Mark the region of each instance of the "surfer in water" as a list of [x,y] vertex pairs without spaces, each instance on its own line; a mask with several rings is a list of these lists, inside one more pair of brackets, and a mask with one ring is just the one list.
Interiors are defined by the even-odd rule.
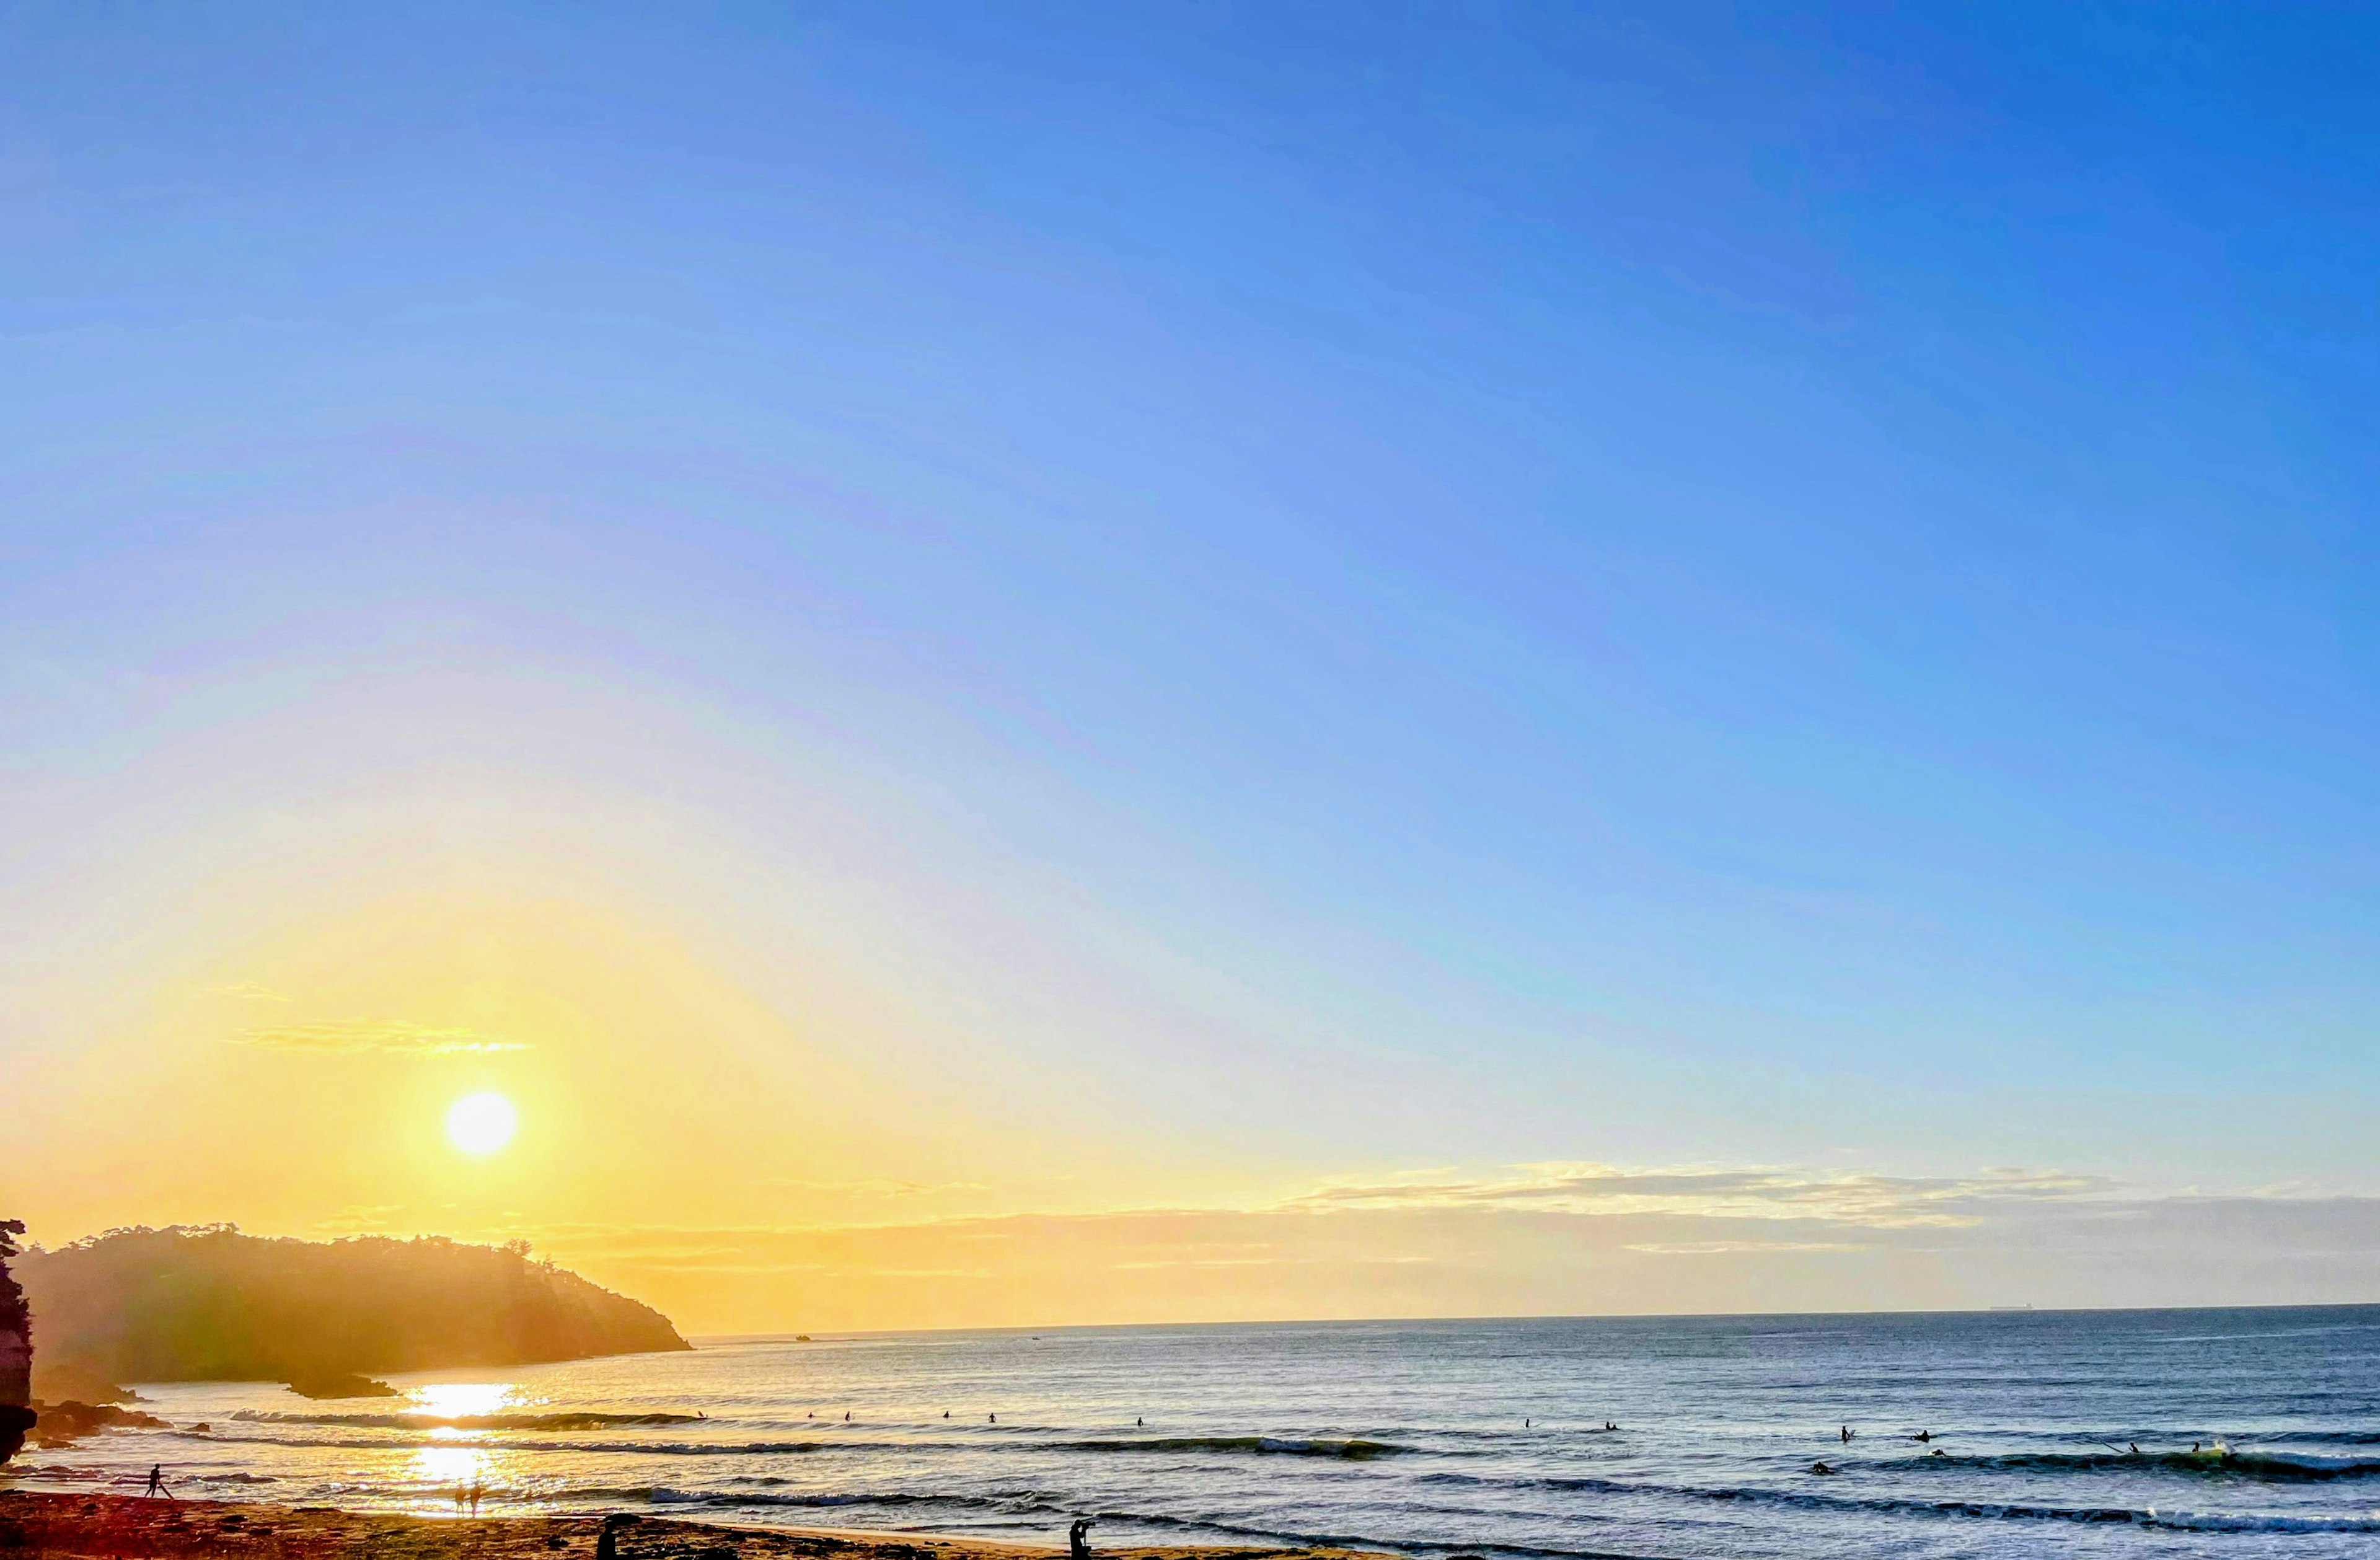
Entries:
[[1929,1443],[1933,1439],[1929,1430],[1922,1430],[1911,1438],[1919,1443]]
[[1853,1440],[1855,1433],[1847,1424],[1841,1427],[1840,1433],[1841,1444],[1848,1444]]
[[1837,1470],[1820,1459],[1813,1463],[1809,1470],[1812,1474],[1820,1475],[1833,1475]]

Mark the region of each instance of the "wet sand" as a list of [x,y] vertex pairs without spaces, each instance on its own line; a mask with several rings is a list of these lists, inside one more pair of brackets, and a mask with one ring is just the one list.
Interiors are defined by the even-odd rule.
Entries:
[[[555,1560],[595,1554],[601,1517],[430,1517],[195,1500],[150,1500],[133,1496],[0,1492],[0,1555],[110,1557],[199,1555],[282,1560],[370,1556],[377,1560]],[[1063,1549],[936,1537],[748,1527],[645,1517],[628,1521],[616,1530],[618,1560],[1049,1560]],[[1356,1552],[1328,1549],[1176,1546],[1095,1549],[1102,1560],[1384,1560]]]

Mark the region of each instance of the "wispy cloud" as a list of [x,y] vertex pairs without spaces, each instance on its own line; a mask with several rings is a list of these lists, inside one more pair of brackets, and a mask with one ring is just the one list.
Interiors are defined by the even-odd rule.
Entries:
[[1998,1168],[1964,1177],[1913,1177],[1863,1174],[1831,1174],[1779,1168],[1630,1170],[1599,1164],[1568,1162],[1518,1166],[1503,1176],[1456,1178],[1428,1173],[1411,1178],[1330,1183],[1281,1204],[1288,1209],[1489,1208],[1586,1213],[1661,1213],[1718,1218],[1797,1217],[1887,1228],[1973,1224],[1986,1204],[2108,1195],[2116,1186],[2105,1177]]
[[293,1054],[329,1055],[379,1054],[422,1057],[525,1051],[527,1043],[494,1038],[466,1028],[428,1026],[401,1021],[375,1020],[257,1028],[247,1030],[232,1039],[235,1043]]
[[287,994],[253,981],[237,981],[208,988],[209,994],[237,1001],[285,1004],[293,1000]]
[[1659,1255],[1706,1255],[1790,1252],[1851,1252],[1870,1249],[1857,1243],[1779,1240],[1703,1240],[1662,1242],[1631,1243],[1621,1248],[1628,1251]]
[[963,1191],[981,1191],[989,1189],[985,1184],[973,1182],[920,1182],[883,1178],[841,1181],[827,1181],[794,1178],[763,1178],[752,1184],[764,1187],[855,1197],[904,1198]]

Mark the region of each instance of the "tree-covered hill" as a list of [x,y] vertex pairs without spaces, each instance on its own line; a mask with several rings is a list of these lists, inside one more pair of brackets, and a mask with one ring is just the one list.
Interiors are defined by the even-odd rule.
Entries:
[[54,1250],[30,1249],[13,1263],[34,1316],[36,1394],[53,1395],[44,1383],[219,1380],[317,1381],[361,1372],[504,1365],[689,1347],[662,1313],[529,1256],[526,1243],[484,1248],[439,1238],[360,1237],[321,1243],[243,1236],[228,1225],[113,1231]]

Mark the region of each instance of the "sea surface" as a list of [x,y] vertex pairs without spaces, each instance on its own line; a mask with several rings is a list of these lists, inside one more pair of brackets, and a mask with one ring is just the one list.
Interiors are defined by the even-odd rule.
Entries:
[[139,1388],[173,1430],[115,1431],[60,1451],[28,1450],[9,1477],[25,1487],[132,1490],[158,1462],[182,1494],[454,1514],[457,1486],[481,1485],[484,1512],[626,1510],[742,1522],[927,1531],[1057,1543],[1074,1516],[1096,1517],[1093,1542],[1327,1542],[1427,1555],[1701,1557],[2380,1556],[2380,1307],[2319,1309],[1228,1325],[712,1340],[696,1352],[397,1378],[404,1398],[313,1404],[272,1384],[180,1383]]

